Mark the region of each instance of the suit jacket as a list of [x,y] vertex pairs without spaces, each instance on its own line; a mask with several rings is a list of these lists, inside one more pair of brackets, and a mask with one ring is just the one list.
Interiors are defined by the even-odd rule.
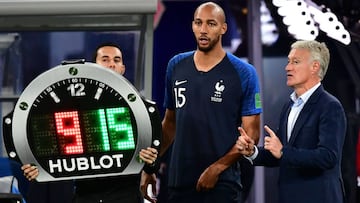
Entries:
[[344,198],[343,185],[341,174],[341,164],[342,151],[346,130],[346,117],[341,103],[333,96],[324,90],[323,86],[320,85],[305,104],[299,115],[292,132],[290,140],[287,142],[287,120],[291,107],[292,101],[285,105],[280,115],[279,127],[276,133],[283,145],[283,154],[281,159],[277,159],[270,154],[272,153],[259,146],[259,153],[254,162],[255,165],[269,166],[279,166],[279,202],[284,203],[318,203],[322,202],[331,203],[342,203]]

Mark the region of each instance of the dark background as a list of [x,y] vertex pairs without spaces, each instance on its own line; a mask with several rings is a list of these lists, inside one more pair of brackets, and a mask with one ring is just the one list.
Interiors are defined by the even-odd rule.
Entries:
[[[6,62],[4,70],[0,68],[0,84],[6,86],[13,82],[15,93],[21,93],[22,89],[39,74],[60,63],[62,59],[75,58],[84,58],[91,62],[92,53],[94,49],[100,42],[113,41],[119,44],[123,51],[125,63],[127,68],[125,76],[134,83],[134,60],[135,56],[134,45],[136,38],[133,34],[125,34],[120,37],[115,33],[101,33],[97,31],[86,30],[88,31],[68,31],[55,34],[50,32],[29,31],[19,32],[21,40],[16,41],[3,56]],[[343,174],[348,203],[360,202],[356,198],[355,146],[359,129],[360,67],[360,26],[359,22],[360,10],[360,0],[314,0],[313,2],[319,5],[325,5],[334,12],[350,33],[352,40],[351,45],[344,45],[320,32],[317,40],[326,42],[331,52],[331,58],[329,70],[325,78],[322,82],[325,88],[342,102],[348,118],[348,128],[343,157]],[[162,115],[164,111],[162,106],[164,94],[164,78],[168,60],[175,54],[195,49],[196,45],[191,28],[194,9],[203,1],[197,0],[163,0],[162,5],[162,11],[157,25],[154,30],[153,75],[152,99],[157,103]],[[263,75],[262,86],[262,97],[264,110],[263,121],[274,128],[277,124],[279,110],[291,91],[285,84],[285,67],[290,44],[295,40],[288,32],[271,0],[264,0],[278,29],[275,33],[279,36],[278,40],[271,44],[262,44],[263,66],[259,73]],[[249,54],[248,32],[247,15],[248,0],[223,0],[218,2],[226,12],[229,29],[223,39],[224,47],[246,60]],[[36,202],[37,203],[46,202],[50,203],[70,201],[72,181],[55,183],[31,183],[28,195],[28,203]],[[252,193],[249,197],[248,202],[256,202],[252,196],[263,195],[266,203],[275,203],[277,199],[276,192],[277,169],[264,169],[264,177],[263,184],[265,189],[264,194],[258,193],[256,188],[252,188]],[[64,58],[54,61],[54,43],[60,50],[70,50],[63,54]],[[241,43],[236,46],[232,44],[235,39],[240,39]],[[251,176],[249,182],[249,187],[253,186]],[[166,163],[166,156],[163,162]]]

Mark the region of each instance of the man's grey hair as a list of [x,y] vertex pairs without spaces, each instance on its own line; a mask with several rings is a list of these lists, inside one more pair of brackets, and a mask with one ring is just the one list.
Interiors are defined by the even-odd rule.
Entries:
[[320,70],[318,73],[319,77],[322,81],[327,71],[330,59],[330,55],[329,50],[324,42],[319,42],[315,40],[310,40],[308,41],[306,40],[295,41],[291,46],[291,49],[304,49],[309,50],[312,61],[316,61],[319,62],[320,66]]

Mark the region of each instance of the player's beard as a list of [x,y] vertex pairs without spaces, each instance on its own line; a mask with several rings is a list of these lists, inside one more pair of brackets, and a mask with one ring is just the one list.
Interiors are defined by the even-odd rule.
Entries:
[[209,45],[205,47],[203,45],[203,47],[199,45],[199,42],[198,45],[198,49],[203,52],[208,52],[212,50],[219,41],[220,40],[220,36],[219,36],[213,40],[209,40]]

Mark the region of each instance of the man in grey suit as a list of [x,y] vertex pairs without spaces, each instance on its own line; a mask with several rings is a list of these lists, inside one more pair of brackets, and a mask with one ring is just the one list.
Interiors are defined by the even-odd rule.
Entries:
[[329,50],[325,44],[315,41],[297,41],[291,45],[291,49],[288,58],[288,63],[285,69],[287,76],[287,85],[295,90],[290,96],[290,101],[284,106],[280,116],[279,128],[275,132],[267,126],[263,127],[269,135],[265,137],[263,147],[254,147],[254,142],[243,129],[239,127],[240,135],[237,144],[238,150],[256,165],[274,167],[279,166],[279,203],[317,203],[321,202],[334,203],[344,203],[344,194],[340,163],[341,163],[342,151],[346,130],[346,117],[342,106],[338,99],[325,91],[321,83],[327,71],[330,58]]

